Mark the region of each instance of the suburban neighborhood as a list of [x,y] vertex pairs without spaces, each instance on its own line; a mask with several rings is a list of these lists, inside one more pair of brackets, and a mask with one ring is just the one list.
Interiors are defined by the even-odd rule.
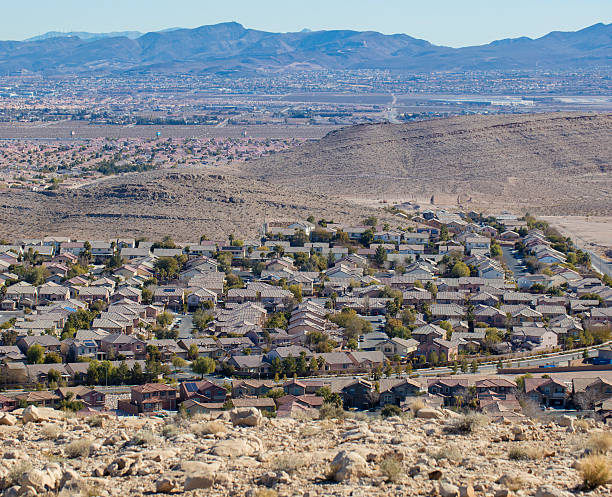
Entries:
[[375,411],[389,405],[408,412],[416,398],[427,406],[477,409],[499,418],[520,418],[526,409],[596,411],[605,419],[612,413],[612,351],[610,347],[612,314],[612,279],[592,269],[589,256],[545,223],[530,216],[519,218],[508,213],[488,217],[475,213],[421,210],[407,204],[387,208],[399,220],[393,227],[370,216],[351,226],[313,219],[264,223],[259,240],[244,240],[231,233],[226,240],[208,240],[205,234],[189,241],[131,239],[97,240],[47,236],[37,240],[3,240],[0,250],[2,344],[0,348],[0,409],[7,411],[31,405],[92,411],[108,410],[123,415],[148,415],[177,410],[191,414],[221,411],[236,407],[253,407],[272,417],[318,410],[331,403],[353,410]]

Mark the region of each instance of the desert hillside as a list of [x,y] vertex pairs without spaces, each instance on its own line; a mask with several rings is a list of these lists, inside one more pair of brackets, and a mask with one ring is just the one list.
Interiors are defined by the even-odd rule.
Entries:
[[274,497],[287,496],[384,496],[499,497],[523,496],[558,497],[610,495],[608,452],[612,444],[609,428],[595,421],[567,418],[542,421],[521,419],[518,425],[509,421],[492,423],[481,415],[461,415],[451,411],[421,408],[414,417],[372,418],[364,415],[318,420],[282,418],[266,419],[254,408],[224,412],[218,420],[203,414],[193,418],[117,418],[103,415],[86,418],[68,417],[58,411],[28,407],[24,412],[0,416],[0,455],[4,461],[0,471],[0,488],[5,496],[80,496],[173,495]]
[[166,170],[137,173],[107,178],[78,189],[37,192],[9,189],[0,191],[0,237],[12,238],[25,237],[38,237],[49,234],[96,239],[107,239],[117,236],[146,237],[150,239],[160,239],[167,234],[179,241],[198,241],[201,234],[222,238],[233,232],[236,236],[258,238],[263,220],[290,220],[305,219],[311,214],[340,222],[354,222],[375,211],[320,194],[285,188],[250,178],[239,178],[230,173],[216,174],[217,169],[204,171],[200,169],[191,171],[183,169],[179,172]]
[[80,188],[38,192],[10,189],[0,190],[0,236],[15,238],[19,236],[35,237],[46,234],[87,237],[139,236],[158,237],[170,234],[180,240],[197,240],[202,233],[216,238],[232,232],[255,238],[264,219],[281,220],[304,219],[310,215],[340,222],[355,223],[377,210],[379,219],[386,219],[379,201],[412,200],[427,202],[434,195],[436,205],[460,205],[467,210],[530,212],[543,215],[612,215],[612,141],[612,115],[594,114],[541,114],[515,116],[472,116],[427,121],[403,125],[380,124],[351,127],[332,132],[324,138],[260,160],[220,168],[168,169],[110,177]]
[[286,187],[349,197],[424,199],[434,195],[443,202],[460,202],[466,206],[485,208],[491,204],[542,213],[579,213],[584,214],[607,213],[612,210],[612,177],[609,172],[612,162],[612,115],[594,114],[536,114],[532,115],[471,116],[425,121],[402,125],[382,124],[356,126],[332,132],[319,141],[248,164],[245,168],[245,174]]

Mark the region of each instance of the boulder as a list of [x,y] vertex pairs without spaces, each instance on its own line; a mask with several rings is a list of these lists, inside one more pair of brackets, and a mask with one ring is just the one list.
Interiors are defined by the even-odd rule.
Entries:
[[339,482],[365,475],[367,472],[367,462],[361,455],[356,452],[343,450],[336,455],[332,462],[332,467],[333,477],[335,481]]
[[192,464],[187,466],[188,470],[184,484],[184,491],[186,491],[211,488],[215,482],[215,472],[219,469],[219,464],[209,464],[201,463],[199,464]]
[[17,421],[16,417],[8,413],[4,413],[0,418],[0,425],[9,426],[14,426],[17,422]]
[[441,497],[459,497],[460,493],[459,491],[459,487],[447,482],[440,482],[439,488],[439,492]]
[[557,488],[551,485],[545,485],[538,488],[536,492],[535,497],[571,497],[572,495],[570,492]]
[[568,427],[572,427],[573,429],[574,423],[574,418],[566,415],[562,415],[557,421],[558,426]]
[[250,427],[259,426],[263,421],[263,417],[260,411],[254,407],[249,408],[235,408],[230,411],[230,420],[234,426],[252,426]]
[[470,484],[462,486],[459,487],[459,496],[462,497],[475,497],[475,492],[474,487]]
[[174,481],[169,478],[165,477],[160,479],[156,482],[156,492],[159,493],[167,493],[171,492],[175,489],[176,485]]
[[261,441],[257,439],[230,439],[228,440],[223,440],[214,445],[211,449],[211,454],[223,457],[231,457],[250,456],[264,449]]
[[424,408],[418,410],[416,417],[422,419],[442,419],[444,416],[442,412],[436,409],[424,407]]
[[33,422],[39,422],[44,419],[38,408],[33,405],[29,405],[23,412],[23,419],[22,417],[24,423]]
[[19,481],[20,485],[24,487],[30,487],[36,490],[37,493],[42,493],[56,489],[59,482],[59,476],[61,476],[61,471],[58,472],[45,469],[34,469],[27,472],[22,475]]

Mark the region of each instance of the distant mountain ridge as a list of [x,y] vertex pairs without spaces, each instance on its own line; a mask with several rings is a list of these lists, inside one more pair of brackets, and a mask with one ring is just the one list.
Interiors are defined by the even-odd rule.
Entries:
[[405,71],[521,70],[538,68],[552,70],[612,68],[612,24],[597,24],[575,32],[552,32],[538,39],[524,37],[496,41],[486,45],[461,48],[442,47],[404,34],[385,35],[377,32],[342,30],[277,33],[248,29],[234,21],[191,29],[174,29],[143,34],[137,32],[107,33],[49,33],[24,41],[0,41],[0,70],[4,73],[85,74],[140,72],[145,73],[245,73],[302,69],[387,69]]

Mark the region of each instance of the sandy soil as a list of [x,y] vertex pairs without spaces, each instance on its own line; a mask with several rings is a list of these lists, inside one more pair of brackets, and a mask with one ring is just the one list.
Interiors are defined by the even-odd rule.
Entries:
[[541,218],[558,229],[567,236],[572,237],[580,247],[591,249],[602,256],[606,250],[612,249],[612,216],[606,216],[596,217],[592,216],[541,216]]

